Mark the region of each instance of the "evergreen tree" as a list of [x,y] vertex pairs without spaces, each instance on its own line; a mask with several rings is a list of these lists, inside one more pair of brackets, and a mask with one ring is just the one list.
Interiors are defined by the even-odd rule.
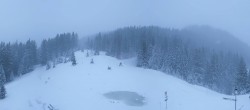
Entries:
[[24,49],[25,51],[24,47],[25,48],[23,43],[19,43],[17,42],[11,45],[12,62],[12,71],[14,75],[14,77],[18,77],[19,76],[18,73],[19,66],[24,54]]
[[29,40],[26,42],[25,51],[25,55],[24,53],[25,57],[26,57],[30,58],[25,60],[27,60],[27,64],[31,69],[33,65],[37,64],[37,46],[35,41]]
[[71,58],[72,65],[74,66],[78,63],[76,63],[75,55],[76,54],[72,53]]
[[206,86],[207,84],[209,88],[213,89],[217,89],[216,87],[216,83],[215,83],[218,79],[219,66],[217,65],[219,65],[218,56],[217,54],[213,54],[207,67],[206,73],[205,76]]
[[37,65],[37,53],[36,42],[34,41],[28,40],[25,45],[24,53],[20,63],[19,66],[18,72],[20,76],[21,75],[22,75],[29,72],[33,71],[34,68],[33,68],[36,63]]
[[6,96],[6,91],[4,86],[3,84],[0,88],[0,99],[4,99],[6,97],[5,94]]
[[12,60],[10,59],[13,59],[11,53],[10,47],[10,43],[6,44],[3,44],[1,49],[0,52],[1,56],[0,54],[1,58],[0,59],[0,64],[1,62],[5,73],[6,80],[7,82],[11,81],[11,78],[10,78],[12,70]]
[[92,58],[90,63],[93,64],[94,64],[94,60]]
[[241,57],[240,62],[237,69],[238,69],[236,81],[236,88],[237,88],[239,93],[241,94],[245,94],[247,91],[247,73],[248,75],[247,71],[246,64],[243,58],[242,59]]
[[247,93],[250,93],[250,71],[248,71],[248,82],[247,89]]
[[146,43],[146,41],[142,42],[141,48],[138,53],[137,58],[138,61],[137,64],[138,67],[148,67],[149,65],[149,61],[152,54],[151,55],[152,50],[152,46],[151,45]]
[[198,84],[202,84],[202,81],[204,77],[205,71],[205,54],[203,49],[196,49],[193,51],[192,62],[191,60],[192,66],[192,70],[193,74],[190,75],[190,81],[192,81],[194,83]]
[[0,99],[4,99],[5,97],[6,91],[4,87],[5,81],[6,83],[5,73],[3,69],[2,65],[0,65]]
[[19,77],[28,72],[25,64],[25,59],[24,56],[21,60],[21,61],[18,68],[18,77]]
[[5,84],[6,80],[5,73],[2,65],[0,65],[0,86],[3,86]]
[[157,46],[156,45],[152,51],[152,55],[149,60],[148,62],[149,64],[149,68],[157,70],[161,69],[163,65],[164,60],[163,55],[161,50],[162,49]]
[[41,51],[40,54],[40,61],[42,65],[45,65],[47,63],[48,59],[48,47],[47,40],[43,40],[41,45],[40,50]]

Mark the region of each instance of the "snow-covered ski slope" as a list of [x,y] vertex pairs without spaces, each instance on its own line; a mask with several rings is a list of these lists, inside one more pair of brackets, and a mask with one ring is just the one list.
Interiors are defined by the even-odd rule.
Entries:
[[[0,110],[49,110],[48,106],[51,104],[56,110],[165,110],[166,106],[164,92],[168,91],[168,97],[167,110],[234,110],[234,102],[232,101],[224,100],[223,97],[232,98],[234,97],[217,93],[202,87],[189,84],[179,79],[158,71],[140,68],[135,67],[135,59],[123,60],[119,60],[102,54],[98,56],[94,56],[86,57],[86,50],[85,53],[78,51],[76,54],[77,65],[72,67],[71,63],[60,64],[49,70],[45,70],[45,67],[39,67],[34,71],[25,75],[22,77],[6,85],[7,93],[8,93],[6,99],[0,101]],[[121,91],[134,92],[144,97],[145,97],[145,104],[141,106],[135,106],[128,105],[122,100],[115,100],[106,98],[103,94],[116,91]],[[237,108],[241,110],[250,110],[250,100],[248,95],[238,96]],[[90,64],[92,57],[94,60],[94,64]],[[119,66],[119,62],[123,62],[123,66]],[[107,70],[108,66],[110,66],[112,70]]]

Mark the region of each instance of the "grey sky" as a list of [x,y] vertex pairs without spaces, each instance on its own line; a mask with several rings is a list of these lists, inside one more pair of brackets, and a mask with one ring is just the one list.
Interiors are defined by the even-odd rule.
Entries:
[[0,0],[0,41],[14,41],[18,40],[21,41],[26,40],[29,38],[37,40],[50,37],[54,37],[56,33],[69,32],[77,32],[80,36],[84,36],[100,32],[112,30],[121,27],[135,25],[156,25],[164,27],[171,27],[180,28],[191,25],[209,25],[229,31],[246,43],[250,44],[250,0]]

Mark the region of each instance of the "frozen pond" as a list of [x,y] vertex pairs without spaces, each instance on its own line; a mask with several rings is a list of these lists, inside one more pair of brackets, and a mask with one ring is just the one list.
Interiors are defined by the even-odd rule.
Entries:
[[120,101],[121,101],[127,105],[132,106],[143,106],[145,104],[144,100],[145,102],[145,98],[137,93],[133,92],[125,91],[114,91],[112,92],[111,92],[104,94],[105,97],[109,99]]

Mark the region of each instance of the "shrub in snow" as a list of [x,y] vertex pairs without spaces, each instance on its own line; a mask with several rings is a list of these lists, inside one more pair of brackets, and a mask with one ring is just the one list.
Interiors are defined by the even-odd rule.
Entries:
[[89,53],[87,51],[86,57],[89,57]]
[[122,66],[122,63],[120,61],[119,66]]
[[60,57],[56,59],[56,63],[59,64],[60,63],[64,63],[64,58]]
[[96,50],[94,54],[95,55],[99,55],[100,54],[99,51]]
[[46,65],[46,70],[48,70],[52,67],[51,66],[48,62]]
[[94,64],[94,60],[92,58],[90,63],[93,64]]
[[50,104],[49,103],[48,109],[51,110],[56,110],[58,109],[54,109],[56,108]]
[[108,67],[108,70],[111,70],[111,67]]

